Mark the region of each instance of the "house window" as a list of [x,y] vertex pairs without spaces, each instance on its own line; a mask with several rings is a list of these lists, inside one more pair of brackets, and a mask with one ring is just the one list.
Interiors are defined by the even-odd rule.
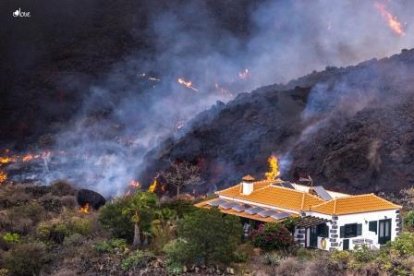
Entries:
[[347,224],[343,226],[340,227],[340,237],[343,238],[350,238],[362,235],[362,224],[358,224],[354,223],[355,224]]
[[378,222],[376,221],[370,221],[369,224],[369,231],[374,232],[377,234],[377,226]]
[[329,228],[325,223],[323,224],[319,224],[317,227],[317,236],[322,237],[328,238],[329,234]]

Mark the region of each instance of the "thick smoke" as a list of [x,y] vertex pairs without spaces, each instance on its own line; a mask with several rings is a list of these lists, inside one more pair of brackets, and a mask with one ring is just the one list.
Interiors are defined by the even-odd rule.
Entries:
[[[412,46],[414,37],[410,32],[414,3],[410,1],[390,1],[384,2],[389,10],[403,22],[405,35],[397,35],[388,26],[386,21],[376,9],[373,1],[293,1],[266,1],[248,11],[249,30],[243,35],[237,35],[223,28],[216,15],[201,1],[187,1],[151,14],[146,34],[155,44],[152,51],[131,53],[115,65],[102,81],[91,87],[86,95],[83,108],[76,117],[58,137],[57,152],[64,151],[60,166],[49,170],[48,179],[65,178],[96,190],[107,196],[121,194],[130,181],[139,178],[143,157],[147,152],[168,137],[177,137],[185,133],[189,122],[194,116],[210,107],[217,101],[227,102],[240,92],[277,82],[285,82],[314,70],[320,70],[328,65],[339,66],[348,65],[374,57],[383,57]],[[315,117],[315,105],[327,109],[331,108],[322,101],[328,94],[329,86],[318,87],[314,95],[318,102],[312,103],[304,114],[304,121]],[[371,99],[362,95],[351,108],[343,107],[348,112],[356,112]],[[178,77],[192,82],[193,90],[177,83]],[[343,87],[335,87],[344,92],[336,94],[347,98],[345,82]],[[311,133],[316,129],[306,129],[304,135]],[[336,103],[350,103],[338,98]],[[288,166],[289,161],[287,157],[282,166]]]

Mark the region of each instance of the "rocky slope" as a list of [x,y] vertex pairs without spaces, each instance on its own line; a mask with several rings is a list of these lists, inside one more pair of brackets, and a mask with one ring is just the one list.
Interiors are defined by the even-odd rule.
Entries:
[[311,175],[316,183],[330,188],[348,192],[363,192],[396,191],[404,187],[412,186],[414,182],[414,114],[413,95],[414,50],[403,50],[400,54],[380,60],[372,60],[346,68],[327,67],[324,72],[316,72],[287,84],[264,87],[250,93],[244,93],[226,105],[219,103],[208,111],[201,114],[194,120],[188,131],[179,138],[167,140],[158,148],[147,155],[147,167],[143,174],[143,179],[149,181],[157,172],[168,168],[168,160],[187,160],[201,165],[204,177],[207,181],[206,190],[212,190],[234,184],[241,176],[249,173],[261,178],[266,170],[266,160],[271,153],[278,155],[281,161],[283,178],[297,180],[299,176]]

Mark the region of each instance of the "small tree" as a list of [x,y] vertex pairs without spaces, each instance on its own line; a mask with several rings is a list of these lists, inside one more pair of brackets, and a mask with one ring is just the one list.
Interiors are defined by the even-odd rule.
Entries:
[[198,167],[186,161],[181,162],[175,161],[177,162],[170,162],[170,168],[162,174],[163,178],[167,181],[168,185],[173,185],[176,189],[176,195],[179,196],[182,189],[185,187],[200,185],[203,182],[200,176],[200,172]]
[[138,247],[142,245],[141,238],[141,234],[142,228],[145,224],[149,225],[147,218],[151,216],[157,204],[157,198],[155,194],[150,192],[143,192],[139,191],[133,195],[130,199],[128,203],[122,211],[122,214],[130,216],[132,221],[134,225],[134,229],[133,246]]
[[259,228],[252,233],[252,237],[255,245],[265,250],[271,250],[286,249],[293,245],[293,239],[292,235],[289,231],[283,224],[277,223],[267,223],[266,224],[262,224]]
[[[200,209],[185,216],[179,224],[178,229],[178,236],[182,242],[178,242],[181,257],[186,256],[179,261],[189,263],[199,261],[206,264],[217,263],[227,263],[232,261],[234,252],[241,241],[242,231],[242,227],[239,218],[235,216],[230,216],[224,215],[215,209],[210,210]],[[176,250],[170,250],[177,256]]]

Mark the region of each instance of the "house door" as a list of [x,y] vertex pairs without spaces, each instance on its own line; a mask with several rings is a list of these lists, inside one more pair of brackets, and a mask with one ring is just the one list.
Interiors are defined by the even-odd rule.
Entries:
[[312,226],[311,228],[310,226],[310,234],[309,247],[317,248],[317,243],[318,237],[317,228],[316,226]]
[[349,239],[344,239],[343,242],[343,250],[349,250]]
[[378,239],[379,244],[384,244],[389,241],[391,240],[391,219],[388,219],[384,220],[380,220],[379,223],[379,228],[378,235],[379,241]]

